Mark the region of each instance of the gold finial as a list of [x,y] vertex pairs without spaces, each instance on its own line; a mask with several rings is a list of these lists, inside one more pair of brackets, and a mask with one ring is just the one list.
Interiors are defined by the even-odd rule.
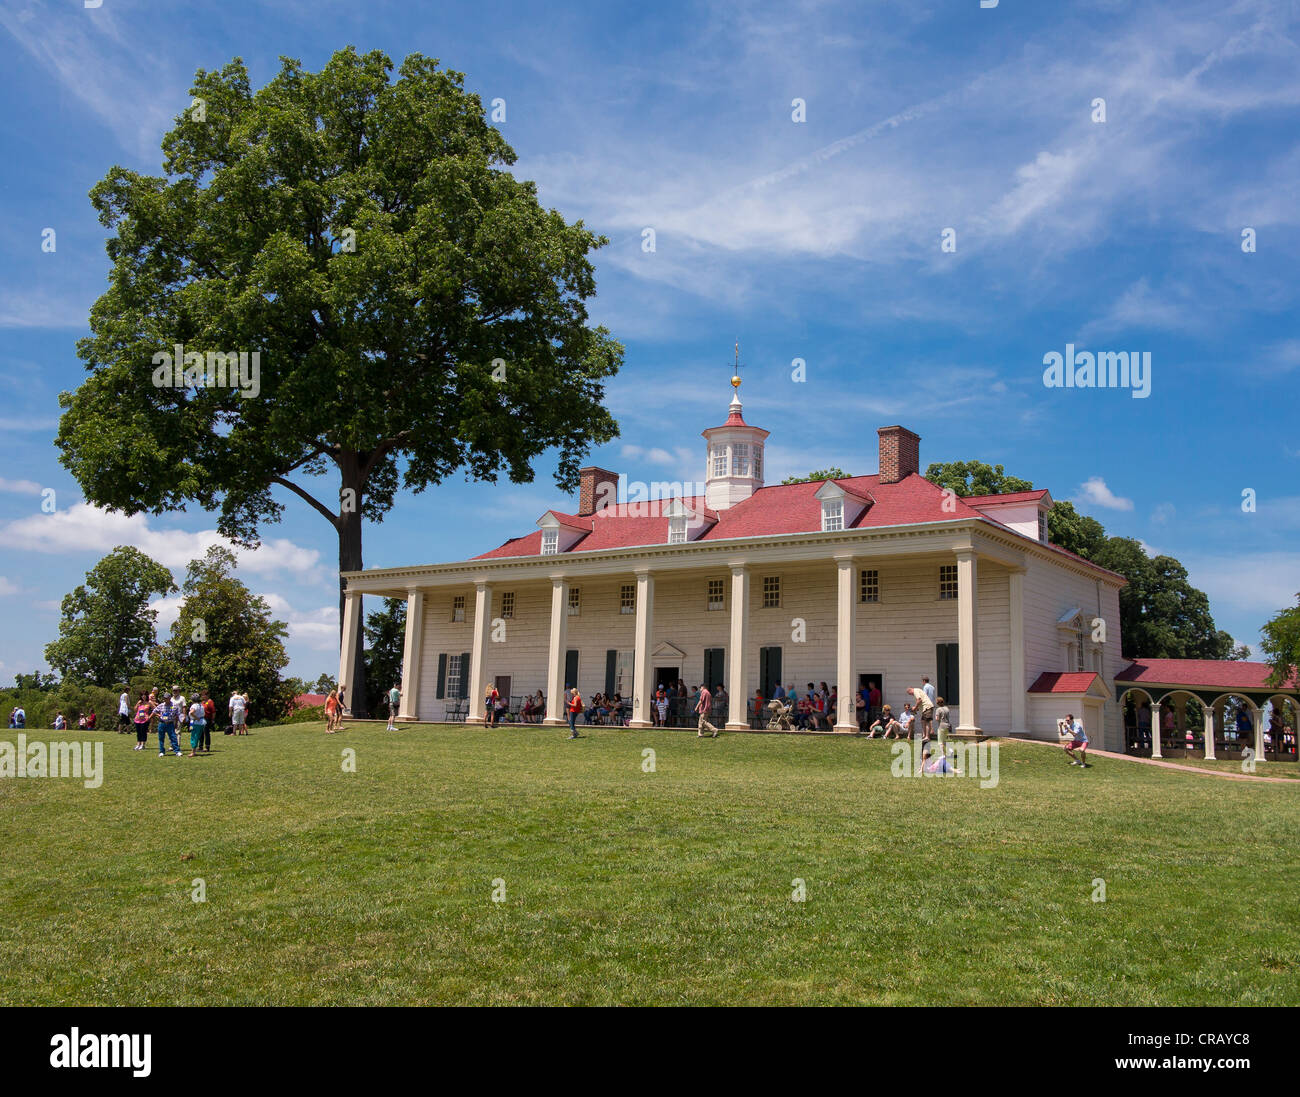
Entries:
[[735,347],[735,371],[731,379],[731,384],[737,391],[741,384],[740,371],[741,367],[739,359],[739,344],[737,340]]

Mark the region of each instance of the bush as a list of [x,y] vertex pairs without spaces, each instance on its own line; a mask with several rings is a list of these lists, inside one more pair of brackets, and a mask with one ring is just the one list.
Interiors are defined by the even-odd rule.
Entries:
[[98,730],[115,730],[117,721],[117,702],[119,691],[65,682],[52,691],[0,689],[0,715],[6,728],[11,709],[22,706],[26,715],[26,729],[51,730],[57,711],[62,711],[71,730],[76,730],[78,717],[93,710],[98,717]]

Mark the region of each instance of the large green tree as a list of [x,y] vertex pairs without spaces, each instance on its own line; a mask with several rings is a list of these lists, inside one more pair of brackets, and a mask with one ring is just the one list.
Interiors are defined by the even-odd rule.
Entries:
[[167,641],[154,649],[148,670],[152,681],[164,689],[179,683],[191,699],[206,687],[217,706],[220,721],[227,720],[226,701],[237,688],[250,694],[250,717],[255,721],[281,719],[289,713],[296,690],[294,682],[280,677],[289,660],[283,642],[288,630],[283,622],[272,619],[266,600],[254,594],[233,574],[236,564],[234,554],[219,546],[212,546],[204,557],[190,562],[181,591],[185,600]]
[[[78,345],[90,375],[75,392],[65,393],[57,446],[90,501],[114,509],[158,514],[194,503],[219,514],[218,530],[239,544],[255,545],[262,525],[280,519],[285,491],[309,505],[336,530],[340,571],[362,569],[362,518],[381,521],[401,486],[418,492],[459,470],[482,480],[531,481],[533,461],[550,448],[557,452],[556,482],[571,489],[587,448],[615,437],[618,427],[603,405],[604,382],[621,363],[622,349],[603,327],[589,326],[586,302],[596,291],[590,253],[607,241],[537,203],[536,187],[505,170],[516,157],[458,74],[417,53],[405,58],[394,80],[387,55],[347,48],[315,74],[288,58],[268,85],[253,93],[242,60],[196,75],[189,104],[163,140],[163,175],[153,176],[116,166],[91,190],[92,203],[109,229],[110,285],[90,312],[91,335]],[[166,354],[176,345],[203,356],[248,352],[247,384],[202,384],[206,377],[168,375]],[[358,641],[348,693],[364,705],[362,647]],[[222,361],[204,360],[215,381]]]
[[[1234,646],[1231,635],[1216,628],[1206,595],[1189,583],[1187,571],[1176,558],[1164,555],[1150,558],[1137,540],[1107,536],[1103,525],[1095,519],[1078,513],[1069,501],[1055,501],[1048,517],[1048,541],[1125,577],[1129,583],[1120,593],[1121,647],[1124,657],[1170,658],[1245,659],[1248,650],[1243,646]],[[1033,483],[1006,473],[1003,465],[991,466],[978,460],[930,464],[925,478],[961,496],[999,494],[1033,490]]]
[[400,683],[404,691],[410,684],[401,682],[406,620],[406,603],[403,599],[384,598],[381,610],[368,614],[365,630],[368,703],[371,712],[382,711],[381,700],[394,683]]
[[832,480],[846,479],[849,475],[837,466],[827,469],[814,471],[804,477],[789,477],[781,481],[782,485],[787,485]]
[[110,688],[141,672],[155,639],[157,612],[147,606],[151,596],[174,593],[177,589],[170,570],[132,546],[117,546],[86,574],[85,581],[62,599],[59,638],[45,647],[45,660],[64,678]]
[[1297,594],[1297,605],[1281,611],[1267,622],[1261,630],[1261,647],[1272,668],[1270,683],[1275,687],[1280,686],[1295,676],[1300,665],[1300,594]]

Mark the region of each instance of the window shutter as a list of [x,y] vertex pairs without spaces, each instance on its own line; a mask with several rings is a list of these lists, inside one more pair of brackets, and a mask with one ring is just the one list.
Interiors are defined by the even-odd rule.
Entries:
[[958,646],[956,643],[941,643],[936,646],[936,689],[939,695],[944,697],[946,704],[953,705],[960,705]]
[[438,655],[436,699],[445,699],[446,672],[447,670],[447,654],[443,653]]
[[466,699],[469,695],[470,667],[470,662],[471,654],[467,652],[461,654],[460,699]]
[[725,649],[721,648],[705,649],[704,685],[712,691],[722,682],[725,662]]
[[570,649],[566,651],[565,667],[565,682],[566,686],[578,687],[578,662],[579,652],[575,649]]
[[612,697],[615,691],[615,687],[617,660],[617,649],[608,649],[606,655],[605,686],[604,692],[607,698]]

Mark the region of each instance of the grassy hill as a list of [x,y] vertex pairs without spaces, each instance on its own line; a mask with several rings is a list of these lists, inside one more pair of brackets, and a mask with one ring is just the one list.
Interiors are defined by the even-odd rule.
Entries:
[[[130,750],[129,737],[106,734],[103,787],[52,779],[0,780],[0,1003],[851,1003],[1300,1004],[1300,786],[1222,780],[1103,759],[1086,771],[1069,766],[1059,752],[1030,744],[1002,743],[998,783],[892,777],[888,745],[870,740],[732,735],[701,742],[688,732],[593,729],[572,743],[557,729],[350,726],[339,736],[302,723],[214,739],[214,755],[192,760]],[[643,771],[643,749],[654,749],[655,772]],[[344,772],[344,749],[355,749],[355,773]],[[202,879],[206,901],[193,902],[194,880]],[[800,879],[807,898],[791,900]]]

